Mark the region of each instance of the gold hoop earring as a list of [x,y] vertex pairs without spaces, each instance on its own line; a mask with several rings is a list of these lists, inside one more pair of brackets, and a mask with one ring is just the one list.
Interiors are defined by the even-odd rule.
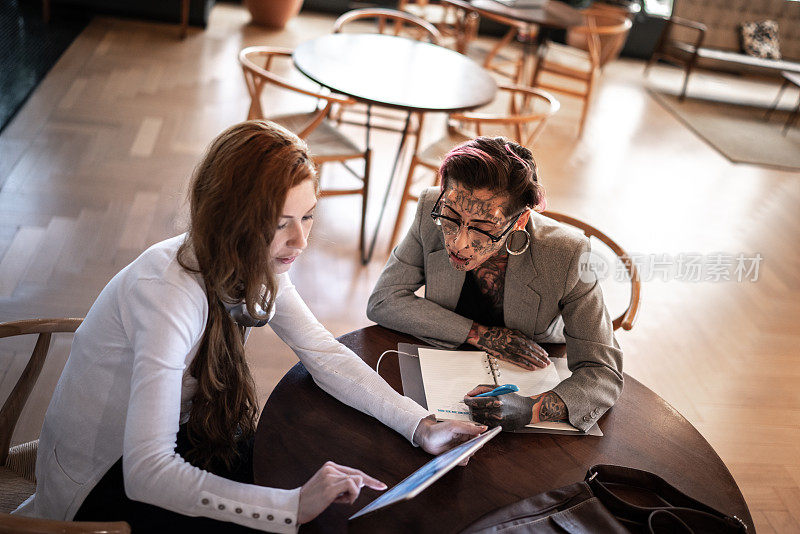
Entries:
[[[525,229],[519,229],[512,232],[506,240],[505,247],[507,252],[511,255],[520,255],[525,252],[528,248],[531,240],[530,235]],[[515,236],[521,234],[525,235],[525,242],[523,246],[513,249],[509,248],[509,243],[513,240],[515,240]]]

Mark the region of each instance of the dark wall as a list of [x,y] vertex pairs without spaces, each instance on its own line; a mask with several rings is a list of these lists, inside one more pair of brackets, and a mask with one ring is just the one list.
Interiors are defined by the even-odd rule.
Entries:
[[[180,22],[180,1],[175,0],[51,0],[54,18],[58,16],[59,6],[78,6],[86,8],[95,13],[127,17],[140,18],[178,23]],[[189,21],[191,25],[206,27],[208,20],[208,16],[216,0],[190,0]]]
[[397,0],[374,0],[367,2],[361,2],[350,0],[305,0],[302,9],[306,10],[330,13],[340,14],[353,9],[368,7],[384,7],[395,8],[397,5]]

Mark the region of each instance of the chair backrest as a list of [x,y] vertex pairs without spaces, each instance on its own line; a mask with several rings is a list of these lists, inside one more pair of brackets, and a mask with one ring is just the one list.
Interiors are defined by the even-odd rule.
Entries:
[[247,119],[267,118],[262,107],[261,95],[266,85],[273,85],[282,89],[315,98],[320,102],[326,103],[323,107],[318,107],[318,112],[301,131],[295,132],[299,137],[304,138],[324,120],[333,104],[349,105],[355,102],[350,98],[331,94],[322,91],[318,92],[299,86],[288,79],[272,71],[276,58],[290,59],[293,51],[287,48],[266,46],[252,46],[241,50],[238,57],[251,101]]
[[543,90],[510,84],[498,84],[501,94],[507,94],[509,98],[508,113],[495,114],[481,111],[454,113],[450,115],[451,120],[473,125],[478,135],[482,135],[482,125],[506,125],[512,128],[514,132],[514,140],[524,146],[531,146],[541,133],[550,117],[560,109],[560,102],[549,93]]
[[429,0],[399,0],[397,6],[397,10],[401,10],[408,6],[413,5],[417,5],[421,7],[425,7],[430,3]]
[[543,211],[542,215],[581,230],[587,238],[595,237],[609,247],[617,256],[625,267],[631,286],[628,305],[624,312],[613,320],[613,326],[616,331],[621,327],[626,330],[631,330],[635,321],[639,309],[641,285],[638,269],[626,251],[608,236],[596,228],[578,219],[557,212]]
[[52,334],[61,332],[68,333],[74,333],[83,320],[78,318],[67,319],[34,319],[0,323],[0,338],[22,335],[39,334],[31,356],[26,366],[0,411],[0,465],[4,465],[8,454],[9,446],[14,429],[24,406],[37,380],[47,356],[51,341]]
[[127,522],[73,522],[25,517],[3,513],[0,513],[0,533],[31,534],[130,534],[131,530]]
[[341,33],[343,28],[348,24],[357,20],[376,19],[378,33],[385,34],[391,25],[391,34],[399,35],[404,31],[417,40],[427,39],[434,44],[441,44],[442,36],[438,29],[428,22],[413,14],[393,9],[377,8],[366,8],[349,11],[343,14],[334,23],[333,33]]
[[587,50],[591,58],[593,67],[601,67],[618,56],[624,45],[633,22],[628,17],[602,9],[594,9],[590,8],[584,11],[585,25],[569,28],[567,35],[567,43],[571,46]]

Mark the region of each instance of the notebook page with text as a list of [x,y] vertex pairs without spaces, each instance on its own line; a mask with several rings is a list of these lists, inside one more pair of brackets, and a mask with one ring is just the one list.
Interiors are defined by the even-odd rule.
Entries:
[[477,351],[459,351],[418,348],[419,360],[428,409],[441,419],[471,420],[469,409],[463,402],[464,395],[479,384],[493,384],[494,380],[486,353]]

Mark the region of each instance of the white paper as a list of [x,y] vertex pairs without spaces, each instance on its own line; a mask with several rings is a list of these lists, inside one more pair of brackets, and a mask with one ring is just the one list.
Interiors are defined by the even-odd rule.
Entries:
[[[471,420],[469,409],[462,401],[465,394],[480,384],[491,384],[495,383],[490,367],[490,359],[484,351],[457,351],[422,348],[418,350],[420,366],[428,409],[441,419]],[[504,361],[492,359],[498,376],[496,385],[513,384],[519,387],[519,395],[532,396],[552,389],[561,381],[556,363],[534,371],[529,371]],[[526,426],[534,428],[580,432],[576,427],[564,422],[541,422]]]
[[561,380],[554,364],[551,364],[544,368],[530,371],[501,360],[495,360],[498,377],[497,379],[499,384],[515,384],[519,389],[518,394],[525,396],[533,396],[553,389]]
[[439,418],[471,421],[469,409],[463,402],[463,396],[480,384],[492,384],[494,380],[490,370],[486,353],[477,351],[455,351],[419,348],[420,366],[428,409]]

